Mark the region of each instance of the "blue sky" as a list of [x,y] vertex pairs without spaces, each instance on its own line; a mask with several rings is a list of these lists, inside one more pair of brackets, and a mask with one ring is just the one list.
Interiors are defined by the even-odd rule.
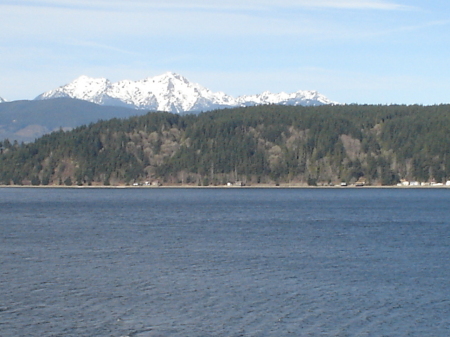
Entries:
[[32,99],[41,93],[65,84],[82,75],[107,78],[113,81],[125,79],[137,80],[158,75],[168,71],[176,72],[214,91],[221,91],[234,96],[259,93],[266,90],[273,92],[293,92],[299,90],[317,90],[332,100],[343,103],[392,104],[428,104],[450,103],[450,2],[446,0],[413,1],[387,0],[239,0],[218,1],[214,0],[185,1],[181,0],[147,1],[86,0],[0,0],[0,96],[8,100]]

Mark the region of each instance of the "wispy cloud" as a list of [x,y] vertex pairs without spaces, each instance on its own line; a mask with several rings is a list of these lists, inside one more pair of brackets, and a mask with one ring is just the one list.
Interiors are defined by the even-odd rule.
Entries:
[[[401,24],[397,19],[381,24],[381,20],[362,20],[362,14],[350,20],[345,19],[353,15],[352,11],[359,10],[376,11],[375,15],[384,15],[383,11],[400,12],[408,8],[391,0],[280,0],[275,2],[270,0],[231,0],[227,1],[205,0],[184,1],[178,0],[155,1],[133,0],[126,1],[120,0],[4,0],[0,6],[11,6],[5,11],[10,13],[0,25],[0,36],[21,36],[60,41],[60,36],[73,37],[85,41],[106,40],[105,46],[98,44],[92,47],[108,49],[108,45],[115,45],[119,41],[132,37],[136,40],[140,38],[171,38],[175,39],[220,37],[241,39],[245,36],[286,37],[301,37],[307,39],[329,40],[338,39],[358,39],[366,37],[383,35],[400,30]],[[342,15],[328,15],[330,10],[347,11]],[[18,17],[24,24],[15,26]]]
[[[308,1],[300,1],[296,4],[307,7],[331,8],[346,9],[371,10],[403,10],[412,8],[412,7],[399,4],[391,2],[381,1],[374,1],[346,0],[336,1],[321,0],[312,2]],[[293,3],[290,5],[294,5]]]
[[439,21],[435,21],[419,23],[412,25],[400,25],[396,27],[388,29],[381,29],[370,31],[364,31],[356,32],[352,35],[355,37],[364,38],[380,36],[385,36],[405,33],[426,30],[430,28],[450,25],[450,20],[441,20]]
[[450,20],[441,20],[439,21],[435,21],[423,23],[421,24],[406,26],[401,27],[400,30],[405,31],[412,31],[419,30],[432,27],[441,26],[446,26],[450,25]]
[[[135,41],[136,50],[141,50],[137,41],[154,41],[165,38],[164,45],[170,45],[172,41],[208,39],[212,37],[241,40],[245,37],[265,36],[263,38],[299,38],[319,41],[361,39],[368,37],[385,35],[400,30],[400,22],[392,20],[385,25],[379,20],[363,20],[363,15],[357,15],[355,19],[347,20],[353,14],[350,10],[362,10],[379,11],[378,15],[385,15],[378,10],[402,11],[406,7],[392,2],[376,0],[315,0],[280,0],[276,2],[267,0],[230,0],[226,2],[210,0],[184,1],[178,0],[154,1],[132,0],[128,1],[110,0],[35,0],[6,0],[8,16],[0,23],[0,37],[16,36],[26,39],[52,41],[56,43],[61,40],[61,36],[90,42],[83,46],[126,53],[131,41]],[[347,11],[346,15],[329,15],[325,9]],[[19,17],[23,25],[15,25]]]
[[90,10],[93,9],[106,9],[104,10],[124,9],[132,11],[135,9],[146,8],[164,9],[219,10],[236,10],[257,9],[282,8],[323,8],[369,10],[400,10],[411,9],[413,7],[387,1],[373,0],[317,0],[313,1],[309,0],[280,0],[275,2],[270,0],[245,0],[241,1],[235,0],[224,1],[204,0],[200,0],[187,2],[183,0],[149,1],[137,0],[121,1],[123,0],[94,0],[90,1],[84,0],[40,0],[36,1],[26,0],[5,0],[2,5],[45,7],[69,8]]
[[123,54],[134,56],[140,56],[140,54],[132,51],[119,48],[109,45],[92,41],[84,40],[72,40],[67,42],[67,44],[73,46],[80,47],[84,47],[110,51]]

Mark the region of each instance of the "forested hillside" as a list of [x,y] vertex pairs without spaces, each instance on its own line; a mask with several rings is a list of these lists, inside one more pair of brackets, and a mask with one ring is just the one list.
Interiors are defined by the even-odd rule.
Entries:
[[428,106],[410,106],[396,105],[388,106],[350,105],[303,107],[269,105],[265,106],[220,110],[196,115],[182,115],[155,112],[127,119],[114,119],[80,127],[68,132],[60,131],[44,136],[30,144],[12,144],[7,140],[0,143],[0,184],[65,185],[127,185],[146,182],[167,185],[220,185],[239,181],[247,185],[272,184],[324,185],[361,181],[373,185],[393,185],[402,179],[421,182],[431,181],[444,182],[450,178],[450,105]]

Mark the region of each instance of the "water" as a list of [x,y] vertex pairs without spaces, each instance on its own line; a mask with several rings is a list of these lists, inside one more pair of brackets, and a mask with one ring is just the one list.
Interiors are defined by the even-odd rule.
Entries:
[[450,336],[450,190],[444,189],[48,189],[2,188],[0,193],[0,333],[2,337],[19,336],[356,336]]

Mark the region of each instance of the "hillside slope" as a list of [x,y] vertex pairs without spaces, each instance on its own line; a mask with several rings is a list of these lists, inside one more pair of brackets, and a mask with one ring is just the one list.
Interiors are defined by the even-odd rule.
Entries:
[[123,185],[148,182],[169,185],[222,185],[228,182],[241,182],[247,185],[268,184],[326,185],[333,184],[362,182],[373,185],[393,185],[401,179],[422,182],[444,182],[450,178],[450,106],[339,106],[299,107],[271,105],[245,108],[228,109],[195,115],[182,115],[167,113],[152,113],[123,120],[115,119],[77,128],[69,132],[60,131],[44,136],[32,144],[19,145],[3,142],[0,160],[0,183],[11,184]]

